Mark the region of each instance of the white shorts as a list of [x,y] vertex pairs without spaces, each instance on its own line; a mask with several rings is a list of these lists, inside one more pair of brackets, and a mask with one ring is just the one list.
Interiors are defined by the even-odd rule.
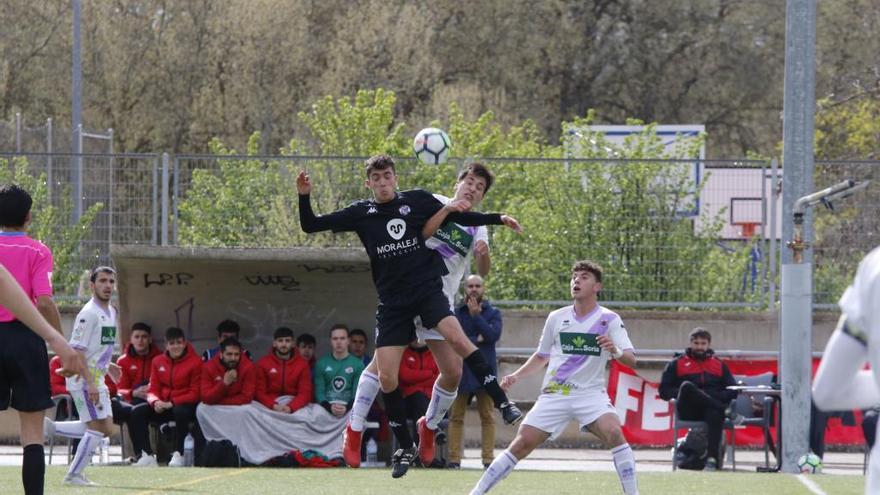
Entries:
[[571,395],[564,395],[560,393],[542,393],[522,423],[551,434],[551,440],[556,438],[563,432],[569,421],[574,420],[578,422],[581,431],[587,432],[587,427],[603,415],[610,413],[618,414],[606,392],[602,390],[584,392]]
[[[430,329],[426,329],[422,324],[420,317],[416,317],[414,320],[417,338],[422,341],[435,340],[446,340],[435,328]],[[449,301],[450,309],[455,314],[453,299],[454,299],[454,291],[451,295],[447,287],[447,277],[443,277],[444,287],[444,293]]]
[[71,390],[70,393],[74,401],[75,406],[79,415],[80,421],[85,422],[94,421],[112,417],[112,410],[109,392],[107,389],[99,389],[99,399],[98,404],[92,403],[88,397],[88,392],[81,390]]

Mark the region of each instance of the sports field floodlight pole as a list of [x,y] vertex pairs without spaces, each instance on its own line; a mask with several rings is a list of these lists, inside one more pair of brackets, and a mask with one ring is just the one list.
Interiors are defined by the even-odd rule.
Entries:
[[811,364],[813,283],[811,258],[805,261],[804,252],[810,247],[804,236],[805,217],[808,209],[821,203],[831,210],[835,201],[841,200],[866,187],[870,181],[857,182],[849,179],[817,192],[799,198],[792,207],[793,239],[785,244],[792,252],[791,261],[782,265],[781,322],[782,336],[781,340],[780,377],[782,388],[782,438],[781,443],[782,467],[785,472],[798,472],[797,459],[807,451],[811,406],[811,383],[810,376]]

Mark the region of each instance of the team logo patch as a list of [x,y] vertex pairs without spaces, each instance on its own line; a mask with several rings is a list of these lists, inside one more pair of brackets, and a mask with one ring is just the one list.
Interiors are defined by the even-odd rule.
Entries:
[[367,209],[367,214],[373,214],[377,213],[377,208],[376,210],[375,206],[370,206],[368,210]]
[[408,212],[409,214],[411,210],[409,206],[407,205],[402,205],[399,209],[399,213],[402,215],[408,215]]
[[335,391],[340,392],[345,388],[347,382],[345,378],[341,377],[335,377],[332,381],[332,386]]
[[348,374],[352,374],[353,372],[353,367],[346,367],[344,371]]
[[386,228],[389,235],[395,240],[400,240],[404,236],[406,229],[406,222],[401,219],[392,219],[387,223]]

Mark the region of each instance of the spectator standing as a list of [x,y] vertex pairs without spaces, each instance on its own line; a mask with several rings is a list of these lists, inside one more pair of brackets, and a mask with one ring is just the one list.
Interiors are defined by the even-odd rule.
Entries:
[[[459,469],[463,445],[464,418],[467,406],[475,396],[481,422],[481,456],[484,467],[488,467],[494,458],[495,434],[494,404],[491,398],[470,370],[465,367],[463,373],[457,396],[450,410],[449,443],[449,467]],[[497,366],[496,345],[501,336],[503,323],[501,313],[484,298],[485,292],[484,280],[478,275],[470,275],[465,282],[465,299],[456,309],[456,316],[461,324],[466,336],[475,344],[491,367],[492,373],[497,375]]]

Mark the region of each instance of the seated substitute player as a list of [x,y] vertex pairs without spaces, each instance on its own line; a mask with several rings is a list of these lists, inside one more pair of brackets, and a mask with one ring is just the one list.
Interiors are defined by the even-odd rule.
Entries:
[[108,388],[104,380],[112,366],[118,379],[118,367],[111,362],[116,338],[117,310],[109,303],[117,280],[115,272],[111,267],[101,266],[93,270],[89,279],[89,286],[92,292],[92,298],[83,308],[76,317],[70,340],[71,347],[81,352],[87,360],[90,373],[89,381],[76,376],[67,378],[67,387],[72,397],[81,421],[85,423],[87,428],[83,435],[72,462],[63,480],[64,484],[80,486],[92,486],[96,485],[84,476],[83,471],[88,464],[94,450],[101,445],[103,438],[113,433],[112,407]]
[[121,369],[122,375],[118,385],[119,397],[112,400],[115,421],[119,422],[121,418],[126,422],[132,441],[133,450],[138,459],[134,465],[139,467],[156,466],[155,456],[145,455],[144,444],[148,442],[148,431],[135,431],[135,425],[130,421],[134,410],[140,408],[150,409],[147,400],[149,382],[153,359],[162,354],[159,348],[153,344],[150,326],[142,322],[136,322],[132,326],[128,345],[124,353],[117,359],[117,364]]
[[281,412],[292,413],[311,403],[313,394],[313,388],[310,368],[307,362],[295,352],[293,331],[286,327],[280,327],[274,331],[272,347],[269,353],[257,362],[257,386],[255,394],[255,399],[268,408]]
[[220,352],[203,364],[201,375],[201,399],[204,404],[213,405],[243,405],[250,404],[254,397],[257,379],[257,371],[251,361],[244,356],[241,344],[232,336],[220,343]]
[[535,374],[547,367],[540,396],[524,420],[515,438],[507,449],[495,458],[472,491],[470,495],[481,495],[486,493],[513,470],[516,464],[547,439],[560,433],[572,418],[578,422],[582,431],[593,433],[611,449],[614,463],[625,494],[630,495],[638,493],[633,452],[622,433],[619,417],[605,390],[605,367],[609,358],[617,359],[626,366],[636,366],[636,357],[620,316],[598,304],[597,297],[602,288],[602,270],[595,262],[579,261],[572,266],[570,288],[573,304],[551,312],[546,321],[537,350],[518,370],[502,379],[502,387],[508,388],[524,377]]
[[336,324],[331,327],[330,333],[331,353],[318,360],[314,372],[314,385],[315,401],[323,407],[329,413],[337,417],[342,417],[350,410],[354,400],[354,389],[364,368],[362,360],[350,354],[348,350],[349,341],[349,331],[347,326],[343,324]]
[[[852,284],[845,291],[838,304],[843,314],[827,345],[813,383],[813,399],[818,409],[826,411],[871,408],[880,403],[880,332],[880,248],[875,248],[861,261]],[[880,442],[875,442],[871,450],[865,493],[870,494],[880,493]],[[865,364],[869,364],[871,369],[865,369]]]
[[[469,370],[482,381],[487,378],[486,389],[507,424],[515,424],[523,415],[497,385],[495,374],[475,345],[467,337],[454,317],[447,324],[455,329],[417,325],[417,335],[428,343],[440,370],[440,375],[434,385],[432,397],[425,419],[419,422],[419,455],[423,463],[430,463],[434,456],[434,433],[455,398],[462,371],[462,356]],[[453,300],[468,265],[470,252],[475,252],[479,271],[486,274],[489,269],[488,236],[484,227],[475,228],[457,224],[454,217],[444,224],[450,212],[466,210],[471,204],[478,204],[495,179],[486,167],[478,163],[471,163],[459,175],[453,200],[438,195],[434,198],[445,205],[428,220],[422,230],[422,237],[427,239],[424,244],[442,258],[447,272],[441,279],[443,293],[446,297],[450,316],[453,311]],[[379,389],[378,364],[375,358],[360,381],[350,423],[346,430],[343,452],[347,465],[358,468],[362,432],[364,428],[364,419]],[[397,177],[392,170],[378,169],[376,181],[387,180],[396,188]],[[506,224],[515,230],[520,231],[518,223],[507,217]],[[383,190],[379,189],[373,194],[378,199]],[[404,467],[398,471],[406,473]],[[421,323],[429,323],[422,318]],[[380,345],[377,339],[377,350]]]
[[301,358],[305,360],[313,374],[317,358],[315,352],[316,342],[316,338],[312,335],[308,333],[302,333],[296,339],[296,352]]
[[[227,319],[220,322],[216,327],[217,335],[217,341],[218,345],[215,347],[207,349],[201,355],[203,361],[205,362],[209,361],[220,352],[220,343],[229,338],[234,338],[240,341],[241,339],[240,335],[241,329],[239,324],[233,320]],[[249,351],[242,349],[242,353],[248,360],[254,361]]]

